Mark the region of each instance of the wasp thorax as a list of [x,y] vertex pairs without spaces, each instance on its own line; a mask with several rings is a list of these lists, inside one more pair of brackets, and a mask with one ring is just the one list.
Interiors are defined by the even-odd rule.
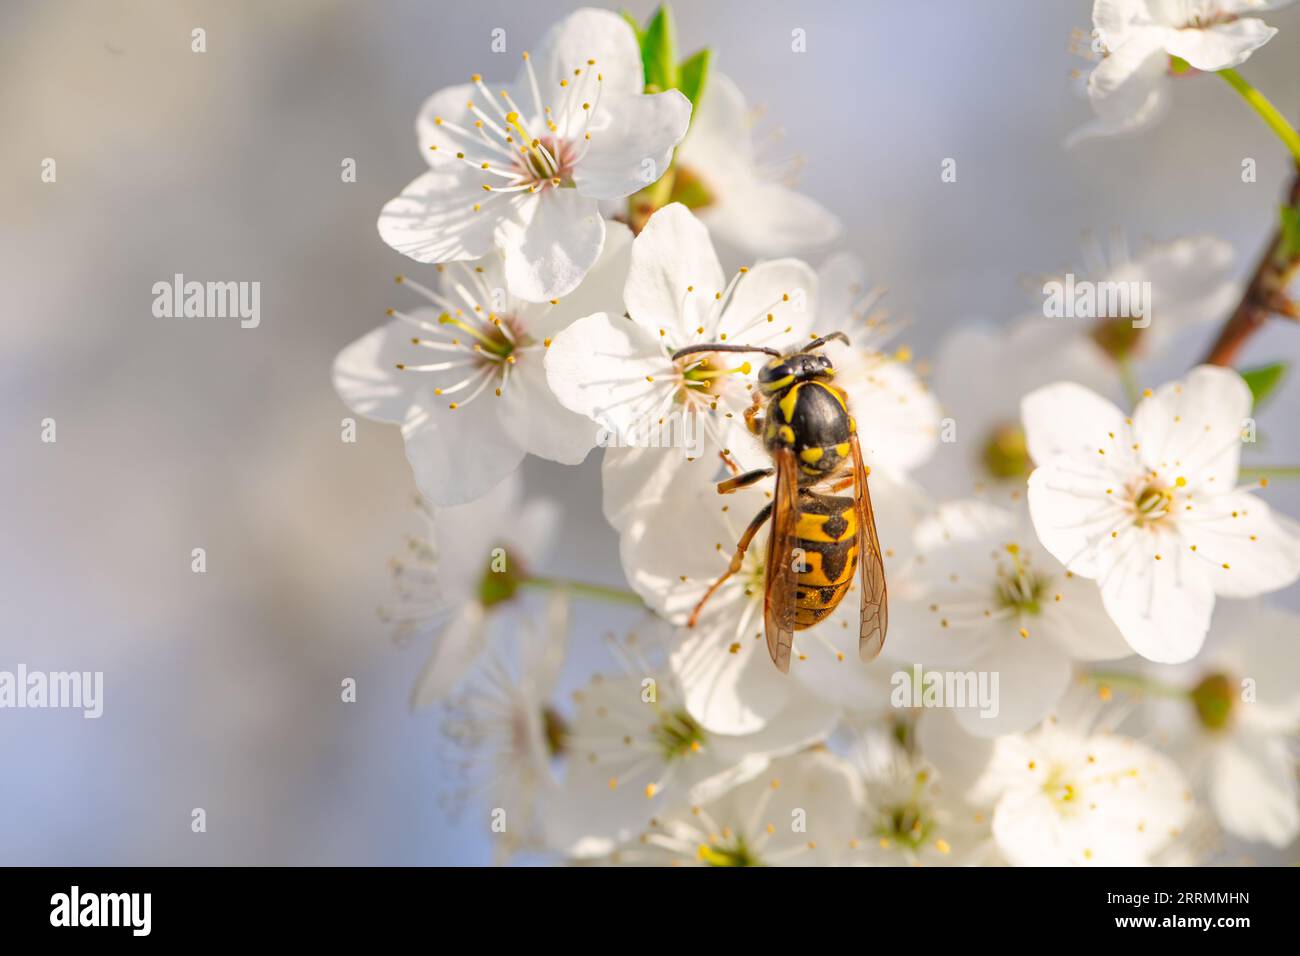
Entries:
[[1201,725],[1210,731],[1221,731],[1229,725],[1233,713],[1234,703],[1233,683],[1227,675],[1220,673],[1213,673],[1201,680],[1191,692],[1191,700]]

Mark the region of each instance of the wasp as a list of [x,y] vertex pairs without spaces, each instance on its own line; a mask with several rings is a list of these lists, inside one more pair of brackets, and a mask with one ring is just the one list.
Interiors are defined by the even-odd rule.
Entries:
[[[855,571],[860,575],[860,658],[868,662],[882,649],[887,629],[887,593],[883,562],[855,420],[849,412],[846,393],[832,383],[835,372],[830,358],[820,350],[830,340],[849,341],[843,333],[833,333],[786,354],[775,349],[727,343],[693,345],[675,352],[674,359],[705,352],[752,352],[773,356],[760,371],[754,401],[744,416],[749,431],[762,439],[773,465],[738,474],[717,484],[719,494],[728,494],[775,475],[773,499],[753,518],[738,542],[727,570],[711,585],[693,611],[687,626],[694,626],[703,607],[724,581],[740,570],[747,550],[758,532],[771,520],[764,570],[764,625],[769,652],[778,670],[788,673],[794,631],[812,627],[834,612],[850,588]],[[852,485],[852,498],[834,494]]]

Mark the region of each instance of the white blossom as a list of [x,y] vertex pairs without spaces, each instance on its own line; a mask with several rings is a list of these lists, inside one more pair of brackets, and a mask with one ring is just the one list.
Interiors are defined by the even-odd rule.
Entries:
[[1204,641],[1216,595],[1246,598],[1286,586],[1300,577],[1300,537],[1291,521],[1277,516],[1253,493],[1261,485],[1237,486],[1243,429],[1251,410],[1251,392],[1237,372],[1213,366],[1195,368],[1184,381],[1167,384],[1140,401],[1131,418],[1092,391],[1066,382],[1030,393],[1021,405],[1029,453],[1038,466],[1029,479],[1028,500],[1035,530],[1044,547],[1071,572],[1098,582],[1107,612],[1135,652],[1153,661],[1175,663],[1194,657]]
[[1149,127],[1163,116],[1169,105],[1169,80],[1177,68],[1171,58],[1175,57],[1197,71],[1213,72],[1238,67],[1278,32],[1251,14],[1290,5],[1290,0],[1095,0],[1093,11],[1094,34],[1100,47],[1101,59],[1088,78],[1087,93],[1097,117],[1071,136],[1071,143],[1092,137],[1133,132]]
[[571,465],[581,463],[596,442],[597,430],[589,419],[562,406],[549,386],[543,362],[551,338],[593,309],[616,307],[627,268],[631,239],[628,228],[612,222],[602,257],[573,295],[552,303],[531,303],[515,297],[506,290],[501,256],[495,253],[475,263],[438,266],[440,284],[432,289],[407,276],[398,279],[428,303],[409,311],[390,309],[392,320],[345,347],[336,358],[333,377],[336,390],[354,412],[378,421],[400,425],[407,456],[422,495],[435,505],[456,505],[474,500],[517,469],[527,453]]
[[554,26],[533,57],[525,52],[523,68],[513,85],[492,90],[476,74],[470,83],[443,89],[425,101],[416,123],[420,147],[431,167],[384,207],[378,222],[380,236],[392,247],[421,263],[479,259],[496,247],[504,254],[504,278],[514,296],[539,303],[572,293],[597,260],[606,241],[606,228],[599,201],[625,198],[661,178],[690,123],[691,103],[677,90],[645,95],[643,69],[636,37],[624,19],[609,11],[582,8]]

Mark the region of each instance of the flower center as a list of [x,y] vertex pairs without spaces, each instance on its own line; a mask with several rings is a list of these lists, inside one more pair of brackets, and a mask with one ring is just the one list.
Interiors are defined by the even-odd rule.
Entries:
[[1229,725],[1234,709],[1234,689],[1232,680],[1224,673],[1213,673],[1201,680],[1191,692],[1191,700],[1202,726],[1211,731],[1222,731]]
[[708,402],[723,393],[730,381],[729,376],[737,375],[744,376],[751,374],[752,367],[748,360],[731,367],[726,367],[726,357],[724,353],[698,353],[679,360],[678,366],[681,377],[681,388],[675,400],[679,403],[687,403],[698,397]]
[[556,91],[542,89],[528,53],[523,53],[528,81],[528,93],[523,110],[514,100],[509,90],[499,90],[499,103],[477,73],[470,78],[482,97],[482,105],[472,99],[468,105],[472,128],[435,115],[432,122],[447,138],[431,147],[438,156],[453,156],[456,161],[472,166],[483,174],[483,198],[472,205],[470,212],[480,213],[485,205],[505,195],[522,192],[536,193],[548,186],[573,187],[572,171],[585,155],[591,140],[591,117],[597,111],[604,77],[595,70],[595,59],[588,59],[559,82],[558,98],[552,106],[546,102]]
[[1150,527],[1162,522],[1171,512],[1174,499],[1174,491],[1169,487],[1156,479],[1149,479],[1138,486],[1133,495],[1132,502],[1135,523],[1140,527]]
[[652,736],[667,761],[678,759],[699,749],[704,741],[704,732],[700,725],[683,710],[662,714],[659,722],[652,730]]
[[1042,786],[1042,790],[1050,799],[1059,813],[1073,812],[1079,805],[1079,793],[1074,783],[1070,780],[1067,768],[1058,765],[1052,768]]
[[1018,545],[1010,543],[1004,547],[1011,559],[1010,567],[999,564],[995,601],[998,607],[1025,614],[1036,615],[1041,612],[1040,600],[1051,580],[1035,571],[1029,566],[1028,558],[1022,554]]
[[516,166],[523,181],[535,183],[540,187],[547,185],[570,188],[574,185],[572,176],[574,163],[578,150],[569,141],[550,136],[543,136],[531,141],[529,146],[522,148],[516,161]]
[[433,390],[435,396],[458,396],[448,403],[453,411],[474,400],[491,386],[499,398],[509,383],[512,370],[523,355],[549,346],[550,339],[538,344],[528,333],[526,325],[513,311],[518,304],[508,300],[504,314],[491,311],[491,304],[499,293],[488,286],[483,267],[455,263],[440,267],[448,286],[446,292],[436,292],[404,276],[398,276],[396,281],[413,289],[443,311],[433,321],[391,309],[387,313],[425,333],[410,339],[412,345],[444,357],[441,361],[419,364],[397,363],[398,371],[438,373],[442,376]]
[[743,837],[736,836],[727,843],[713,844],[701,844],[698,850],[699,859],[709,865],[716,867],[754,867],[763,865],[747,845]]
[[883,808],[880,812],[874,832],[876,836],[915,851],[919,849],[928,842],[936,827],[936,822],[931,815],[929,807],[914,800]]
[[983,463],[990,474],[999,479],[1013,479],[1026,477],[1033,469],[1033,463],[1028,453],[1025,432],[1019,424],[1006,424],[996,427],[988,438],[982,454]]
[[1118,362],[1127,360],[1135,353],[1145,331],[1143,327],[1135,327],[1131,316],[1118,316],[1101,318],[1093,327],[1090,334],[1094,342],[1112,359]]
[[701,209],[713,205],[716,199],[702,179],[693,170],[679,165],[676,170],[669,202],[679,202],[691,209]]

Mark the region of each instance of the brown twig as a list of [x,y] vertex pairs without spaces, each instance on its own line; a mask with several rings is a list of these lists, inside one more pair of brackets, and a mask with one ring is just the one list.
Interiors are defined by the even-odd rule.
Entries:
[[[1296,305],[1284,293],[1286,275],[1293,263],[1280,262],[1278,253],[1282,235],[1280,226],[1274,233],[1236,308],[1203,361],[1207,365],[1232,366],[1246,341],[1274,314],[1281,314],[1292,318],[1296,317]],[[1291,184],[1288,203],[1294,209],[1300,202],[1300,171]]]

